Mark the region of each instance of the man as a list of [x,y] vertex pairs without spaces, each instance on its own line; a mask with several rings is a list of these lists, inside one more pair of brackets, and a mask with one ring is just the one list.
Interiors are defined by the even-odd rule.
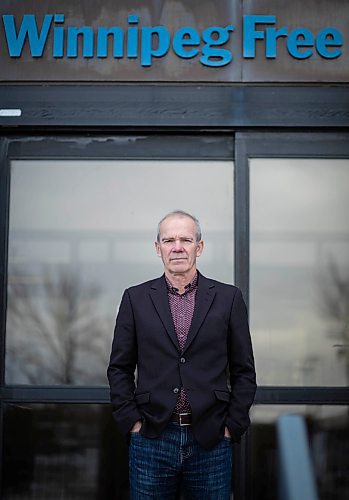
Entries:
[[[130,288],[124,292],[117,318],[108,374],[115,419],[120,431],[130,437],[129,457],[131,498],[135,500],[150,499],[166,500],[175,498],[179,477],[188,498],[197,499],[225,500],[230,498],[232,459],[231,441],[238,441],[249,425],[249,409],[253,401],[256,388],[254,364],[246,310],[241,291],[236,287],[208,279],[197,271],[196,260],[203,251],[200,226],[196,218],[184,211],[176,211],[167,215],[160,221],[155,245],[157,254],[163,260],[164,276]],[[134,375],[137,367],[137,383]]]

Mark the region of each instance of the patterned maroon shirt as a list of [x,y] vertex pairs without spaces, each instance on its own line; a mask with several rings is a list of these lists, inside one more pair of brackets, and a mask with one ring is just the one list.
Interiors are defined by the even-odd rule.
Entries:
[[[183,350],[186,342],[194,311],[196,295],[198,286],[198,274],[196,273],[192,281],[185,286],[185,291],[183,294],[179,294],[178,289],[174,287],[166,277],[167,288],[168,292],[168,298],[172,317],[181,353]],[[175,409],[175,413],[190,413],[191,409],[184,389],[185,388],[181,387]]]

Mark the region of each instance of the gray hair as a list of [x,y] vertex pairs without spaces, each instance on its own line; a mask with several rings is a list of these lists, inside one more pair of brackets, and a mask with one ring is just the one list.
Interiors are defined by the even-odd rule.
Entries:
[[157,241],[160,242],[160,227],[163,221],[165,221],[168,217],[175,216],[187,217],[191,219],[194,223],[195,224],[196,242],[200,241],[202,236],[201,231],[201,229],[199,221],[196,217],[182,210],[174,210],[163,217],[158,224],[157,231]]

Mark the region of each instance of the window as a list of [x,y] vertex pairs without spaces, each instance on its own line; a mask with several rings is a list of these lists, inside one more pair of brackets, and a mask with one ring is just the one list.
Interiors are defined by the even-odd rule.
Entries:
[[251,261],[250,282],[251,326],[257,363],[259,383],[263,385],[337,386],[349,384],[349,335],[348,331],[349,287],[349,159],[336,159],[252,158],[250,162],[250,200]]
[[[60,159],[41,159],[32,143],[32,154],[36,159],[15,159],[11,161],[6,342],[6,384],[52,385],[107,385],[106,373],[116,313],[123,290],[127,287],[162,274],[163,270],[154,248],[158,220],[165,214],[175,209],[183,209],[198,216],[202,225],[205,249],[198,263],[201,272],[226,282],[233,282],[234,254],[234,222],[233,197],[234,165],[231,159],[200,158],[178,159],[94,159],[62,158],[65,152],[62,146],[59,151]],[[72,150],[77,157],[82,153],[77,143]],[[104,154],[102,141],[97,153]],[[134,154],[132,143],[128,153]]]

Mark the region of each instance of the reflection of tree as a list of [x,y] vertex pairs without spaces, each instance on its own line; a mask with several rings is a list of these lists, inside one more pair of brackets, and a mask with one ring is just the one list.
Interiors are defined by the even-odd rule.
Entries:
[[86,383],[104,383],[107,343],[105,337],[106,332],[102,321],[98,316],[97,303],[100,293],[96,286],[85,284],[77,273],[66,271],[53,272],[43,271],[41,280],[35,282],[33,277],[12,269],[8,289],[7,352],[12,358],[10,366],[18,372],[15,376],[16,381],[24,378],[30,383],[50,383],[63,384]]
[[344,360],[347,379],[349,382],[349,274],[342,273],[334,261],[330,261],[328,269],[328,280],[326,280],[326,286],[322,286],[322,309],[326,317],[333,321],[334,328],[330,333],[331,337],[336,341],[335,345],[339,358]]

